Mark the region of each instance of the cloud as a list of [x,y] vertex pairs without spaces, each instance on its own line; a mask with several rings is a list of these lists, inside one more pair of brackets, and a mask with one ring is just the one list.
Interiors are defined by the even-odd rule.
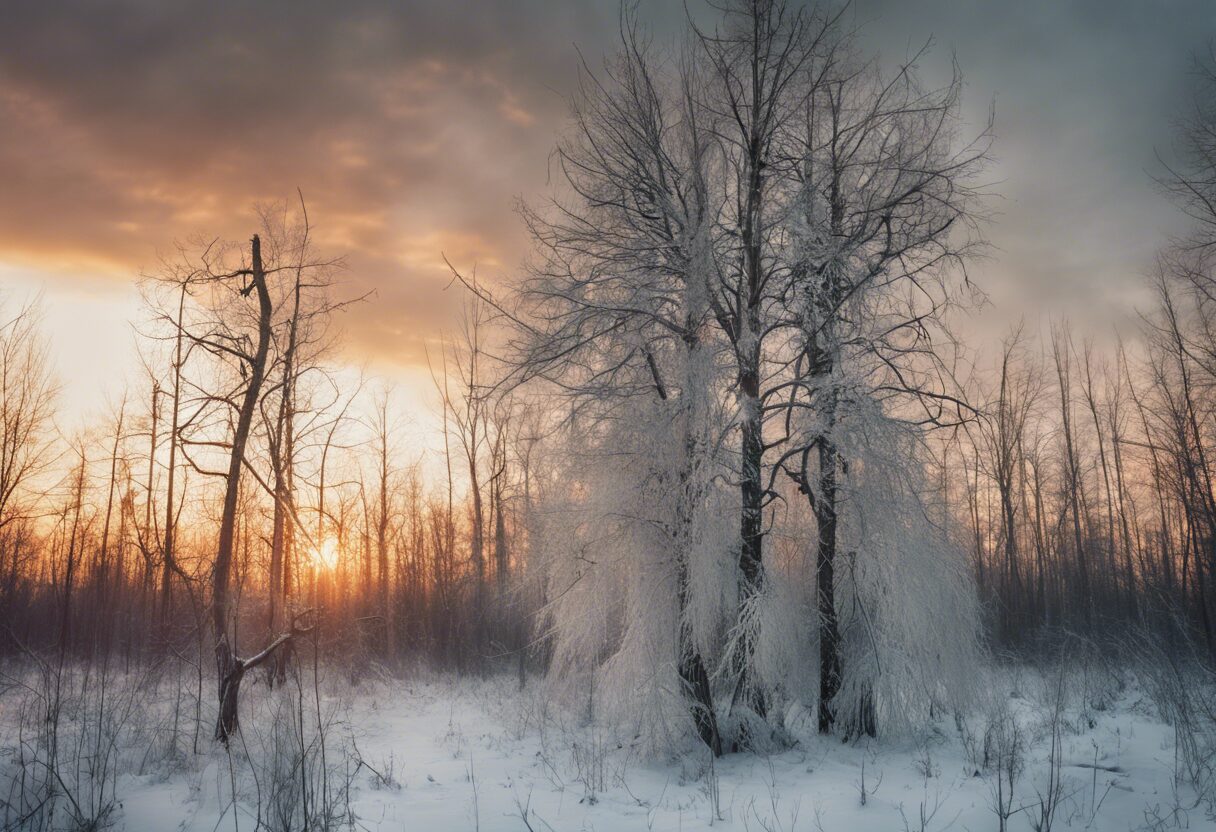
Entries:
[[[351,294],[375,290],[377,300],[351,311],[347,327],[355,355],[415,365],[454,305],[441,255],[466,268],[478,262],[487,280],[511,271],[525,255],[526,241],[512,209],[517,196],[534,197],[547,191],[549,152],[564,121],[580,50],[593,67],[616,35],[616,6],[595,0],[423,2],[165,2],[145,0],[39,2],[9,0],[0,23],[0,262],[34,264],[50,275],[69,272],[118,285],[156,262],[156,252],[196,232],[244,238],[250,231],[252,203],[305,193],[321,244],[347,256]],[[969,114],[979,123],[996,97],[999,219],[991,230],[998,257],[975,271],[1016,308],[1048,301],[1077,314],[1104,314],[1094,294],[1128,295],[1174,214],[1150,185],[1153,147],[1169,143],[1170,117],[1184,97],[1188,53],[1213,33],[1212,13],[1204,2],[975,2],[858,0],[852,13],[863,27],[863,45],[893,62],[932,34],[940,46],[925,64],[929,72],[947,72],[954,51],[967,76]],[[641,9],[664,36],[677,31],[684,13],[681,3],[650,3]]]
[[253,202],[290,197],[299,186],[309,202],[322,244],[347,254],[352,294],[375,289],[378,300],[353,312],[356,346],[419,361],[421,340],[448,311],[442,253],[464,265],[509,270],[522,258],[524,242],[512,209],[517,195],[546,181],[547,154],[566,111],[561,88],[577,64],[572,42],[614,30],[596,5],[480,2],[453,7],[419,3],[164,3],[135,0],[104,5],[82,0],[65,4],[7,3],[0,40],[0,260],[94,275],[98,280],[128,280],[176,240],[198,233],[242,237],[248,233]]
[[1089,328],[1105,327],[1145,299],[1143,278],[1167,233],[1178,229],[1179,215],[1154,185],[1153,174],[1162,172],[1156,154],[1170,154],[1176,117],[1187,105],[1194,55],[1205,51],[1216,30],[1216,11],[1208,0],[1157,2],[1091,0],[953,3],[948,0],[856,0],[858,22],[868,22],[866,40],[890,64],[932,36],[938,61],[955,56],[967,83],[965,102],[971,123],[981,122],[989,105],[995,104],[995,221],[987,231],[996,248],[994,259],[976,266],[975,273],[1010,317],[1043,312],[1068,316]]

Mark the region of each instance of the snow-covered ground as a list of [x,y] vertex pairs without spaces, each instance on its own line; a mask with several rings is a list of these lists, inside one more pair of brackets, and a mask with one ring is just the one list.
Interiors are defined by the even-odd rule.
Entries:
[[[334,678],[314,689],[309,680],[273,692],[251,679],[242,706],[245,732],[231,759],[203,736],[200,755],[191,753],[194,703],[181,687],[159,683],[122,723],[121,753],[115,755],[113,828],[136,830],[254,829],[259,820],[275,829],[275,800],[301,801],[295,783],[308,780],[314,816],[322,787],[332,797],[336,827],[375,830],[823,830],[837,832],[892,830],[997,830],[997,773],[1003,759],[1014,763],[1011,830],[1034,829],[1049,782],[1053,724],[1058,727],[1061,794],[1052,829],[1216,829],[1191,787],[1176,782],[1174,736],[1137,685],[1130,681],[1069,686],[1059,718],[1053,720],[1053,682],[1037,672],[992,672],[991,699],[961,723],[950,717],[921,739],[847,744],[816,736],[810,714],[791,713],[786,723],[797,745],[770,755],[734,754],[714,762],[695,747],[664,759],[642,759],[630,737],[619,737],[546,702],[539,682],[520,692],[513,677],[456,681],[435,676],[346,687]],[[0,696],[4,777],[17,774],[17,693]],[[315,726],[317,697],[327,726],[323,776]],[[301,735],[312,767],[300,773]],[[172,730],[177,738],[170,754],[159,748]],[[77,753],[60,747],[60,760]]]

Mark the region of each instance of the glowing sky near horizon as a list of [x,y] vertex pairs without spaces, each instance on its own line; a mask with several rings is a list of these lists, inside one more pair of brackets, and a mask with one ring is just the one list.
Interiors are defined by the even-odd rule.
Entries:
[[[513,205],[548,193],[550,152],[564,122],[580,52],[595,66],[616,35],[616,3],[607,2],[265,2],[3,2],[0,15],[0,286],[22,296],[40,291],[68,412],[100,412],[137,367],[130,321],[140,316],[134,278],[156,266],[158,253],[193,233],[244,238],[252,229],[251,204],[305,193],[321,247],[348,258],[350,294],[376,293],[346,316],[345,360],[396,382],[419,402],[429,386],[423,354],[450,322],[456,302],[441,256],[495,281],[515,269],[528,249]],[[971,270],[1002,318],[1045,311],[1097,326],[1130,314],[1156,248],[1178,220],[1152,183],[1157,151],[1169,152],[1173,119],[1185,105],[1191,56],[1216,36],[1216,3],[1183,0],[977,2],[857,0],[850,13],[863,28],[862,45],[890,64],[931,36],[936,40],[924,69],[941,75],[955,54],[967,81],[966,114],[977,129],[995,100],[997,132],[991,257]],[[661,39],[677,32],[684,13],[680,2],[645,2],[641,12]]]

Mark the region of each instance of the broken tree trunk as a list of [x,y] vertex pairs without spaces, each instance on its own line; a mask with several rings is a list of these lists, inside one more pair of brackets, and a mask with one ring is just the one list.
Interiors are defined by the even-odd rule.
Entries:
[[240,682],[246,670],[255,663],[260,663],[284,642],[282,637],[274,639],[269,647],[252,660],[241,660],[235,655],[229,632],[231,597],[230,587],[240,476],[251,425],[262,387],[271,334],[272,303],[262,262],[260,239],[256,234],[252,239],[251,266],[234,274],[249,277],[249,284],[241,291],[244,297],[256,292],[259,306],[257,346],[253,355],[244,357],[248,364],[248,383],[244,392],[231,446],[217,551],[212,573],[212,619],[218,680],[219,711],[214,738],[226,745],[229,737],[239,724],[237,708]]

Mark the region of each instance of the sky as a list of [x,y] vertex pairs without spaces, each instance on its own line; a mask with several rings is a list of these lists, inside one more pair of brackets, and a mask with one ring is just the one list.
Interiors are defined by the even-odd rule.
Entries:
[[[429,384],[424,354],[451,326],[459,298],[442,257],[491,281],[510,277],[528,252],[515,205],[549,194],[551,150],[564,127],[581,54],[594,67],[616,36],[616,2],[543,0],[172,2],[141,0],[0,1],[0,288],[22,297],[40,292],[66,409],[97,414],[137,370],[131,321],[140,317],[136,280],[179,240],[198,234],[245,239],[253,230],[253,203],[305,195],[321,249],[346,256],[350,295],[375,294],[344,315],[345,359],[397,384],[418,404]],[[1131,320],[1156,248],[1178,225],[1177,213],[1152,184],[1187,102],[1193,56],[1216,37],[1216,4],[1206,0],[954,0],[856,0],[849,11],[865,49],[889,65],[933,38],[924,71],[939,78],[956,58],[966,80],[965,117],[978,130],[995,106],[991,255],[970,271],[993,302],[980,320],[1006,322],[1020,316],[1065,315],[1087,330]],[[641,13],[660,39],[678,32],[686,11],[676,0],[641,0]]]

